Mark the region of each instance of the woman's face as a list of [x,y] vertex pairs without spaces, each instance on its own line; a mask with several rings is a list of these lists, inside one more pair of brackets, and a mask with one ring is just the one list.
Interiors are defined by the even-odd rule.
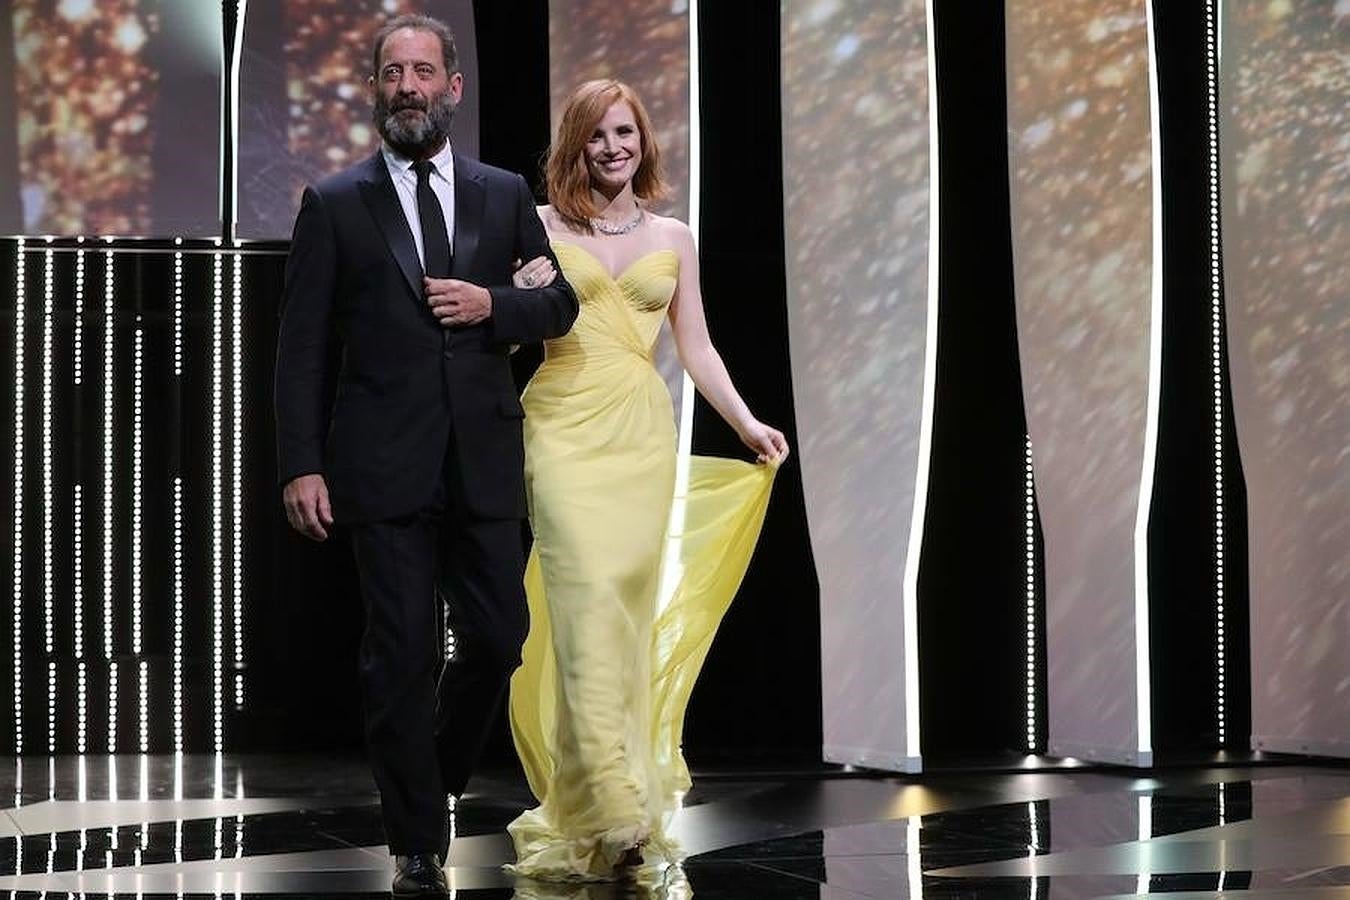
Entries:
[[610,106],[585,145],[585,158],[593,185],[606,194],[616,193],[632,180],[638,170],[642,157],[640,134],[632,108],[627,101],[620,100]]

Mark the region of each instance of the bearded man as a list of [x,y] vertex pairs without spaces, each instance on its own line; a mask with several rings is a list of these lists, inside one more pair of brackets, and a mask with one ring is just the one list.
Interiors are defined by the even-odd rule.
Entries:
[[[499,708],[528,629],[521,520],[525,517],[521,407],[509,365],[510,346],[558,337],[569,331],[578,311],[577,299],[561,274],[533,291],[511,286],[516,261],[553,256],[525,179],[467,158],[450,147],[449,128],[463,89],[452,32],[443,22],[424,16],[403,16],[384,24],[375,37],[369,86],[383,147],[370,159],[304,190],[286,270],[274,389],[279,475],[289,524],[309,538],[326,541],[335,522],[349,528],[367,617],[359,658],[367,743],[390,851],[396,857],[395,896],[446,896],[446,803],[462,794]],[[456,653],[442,669],[438,602],[447,602]],[[341,360],[331,412],[325,403],[330,341],[340,342]]]

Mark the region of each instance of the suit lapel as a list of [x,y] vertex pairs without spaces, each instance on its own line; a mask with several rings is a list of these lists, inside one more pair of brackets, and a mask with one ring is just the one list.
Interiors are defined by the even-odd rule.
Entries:
[[380,229],[387,245],[398,265],[413,296],[421,309],[422,287],[422,270],[415,243],[395,188],[382,155],[378,150],[367,165],[367,172],[359,184],[363,199]]
[[455,214],[452,261],[452,277],[467,280],[478,245],[486,196],[482,172],[474,161],[457,152],[454,156],[455,186]]

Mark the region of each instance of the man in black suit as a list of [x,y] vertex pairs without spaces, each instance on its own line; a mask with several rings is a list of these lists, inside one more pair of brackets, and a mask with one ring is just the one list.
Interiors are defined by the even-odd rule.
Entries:
[[[527,626],[521,520],[526,514],[523,475],[522,411],[509,366],[509,346],[562,336],[577,316],[577,300],[562,276],[535,290],[510,285],[515,262],[546,255],[556,264],[524,179],[453,153],[447,134],[463,85],[451,32],[442,22],[422,16],[403,16],[388,23],[376,36],[370,85],[383,148],[371,159],[305,190],[288,260],[276,371],[276,405],[279,469],[288,519],[295,529],[320,541],[334,522],[350,526],[367,621],[359,657],[367,735],[390,850],[396,857],[395,895],[440,895],[446,892],[442,862],[447,798],[462,794],[519,657]],[[448,599],[457,651],[435,684],[440,654],[436,595]],[[342,343],[342,361],[330,417],[323,402],[330,333]]]

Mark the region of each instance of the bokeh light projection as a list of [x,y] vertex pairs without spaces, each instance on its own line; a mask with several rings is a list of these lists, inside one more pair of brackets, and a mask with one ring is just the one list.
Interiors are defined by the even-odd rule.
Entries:
[[782,46],[785,209],[791,353],[803,483],[815,562],[820,576],[825,750],[828,759],[899,769],[917,765],[917,747],[907,747],[917,671],[907,680],[905,668],[917,662],[906,649],[905,576],[910,552],[911,522],[918,497],[924,384],[929,315],[930,151],[929,66],[925,4],[920,0],[885,5],[855,0],[817,0],[784,5]]
[[1223,256],[1235,414],[1248,493],[1253,729],[1255,743],[1265,749],[1350,755],[1350,658],[1343,647],[1350,628],[1350,354],[1350,115],[1350,3],[1343,1],[1227,0],[1223,5],[1220,100],[1223,156]]
[[1125,762],[1137,748],[1135,522],[1140,502],[1149,392],[1152,258],[1152,165],[1146,0],[1009,0],[1006,7],[1011,207],[1020,355],[1045,549],[1048,724],[1050,751]]
[[13,157],[0,153],[0,180],[18,188],[0,191],[0,233],[33,235],[210,236],[219,232],[222,26],[219,4],[197,2],[161,3],[150,0],[0,0],[0,16],[9,23],[13,43],[0,49],[0,81],[12,85],[12,97],[0,91],[0,130],[14,133]]
[[372,97],[368,85],[374,34],[387,19],[406,13],[426,13],[447,22],[454,34],[466,89],[452,128],[453,147],[471,157],[478,157],[478,99],[476,38],[471,0],[351,0],[338,5],[325,0],[276,0],[247,4],[240,69],[240,112],[237,235],[245,239],[289,239],[303,186],[366,159],[378,149],[380,138],[371,116]]

